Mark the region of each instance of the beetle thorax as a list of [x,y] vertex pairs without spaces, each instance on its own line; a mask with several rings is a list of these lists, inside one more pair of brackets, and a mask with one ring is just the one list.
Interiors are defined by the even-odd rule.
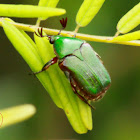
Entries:
[[55,38],[57,38],[54,42],[54,50],[56,54],[56,56],[60,59],[61,59],[66,56],[71,54],[77,49],[79,49],[82,44],[83,42],[84,44],[84,41],[76,38],[68,37],[59,36],[55,36]]

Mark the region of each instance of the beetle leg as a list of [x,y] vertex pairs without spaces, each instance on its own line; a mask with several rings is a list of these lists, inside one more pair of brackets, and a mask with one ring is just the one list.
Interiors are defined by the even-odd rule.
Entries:
[[46,70],[52,65],[56,63],[57,63],[58,58],[56,57],[54,57],[54,58],[47,62],[40,71],[34,73],[32,74],[37,74],[42,72]]
[[88,105],[94,110],[95,110],[95,107],[94,107],[88,103],[88,102],[83,96],[78,93],[76,88],[76,84],[72,77],[70,75],[70,82],[72,89],[77,96]]
[[39,37],[48,37],[48,35],[43,35],[43,28],[41,26],[41,30],[39,27],[38,30],[38,35],[37,32],[33,32]]

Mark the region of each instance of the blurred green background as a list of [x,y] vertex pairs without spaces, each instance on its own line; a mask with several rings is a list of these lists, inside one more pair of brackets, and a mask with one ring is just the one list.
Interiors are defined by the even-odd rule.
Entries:
[[[35,77],[27,75],[31,70],[21,57],[15,50],[3,32],[2,28],[0,28],[0,109],[16,105],[27,103],[34,104],[37,109],[37,113],[30,119],[26,121],[0,130],[0,140],[36,140],[59,139],[75,139],[86,140],[84,139],[93,140],[139,140],[140,138],[140,98],[140,47],[120,45],[93,42],[89,42],[101,57],[112,78],[112,84],[105,97],[101,101],[94,103],[97,111],[93,111],[93,130],[85,134],[80,135],[74,132],[67,119],[62,109],[57,108],[43,87]],[[106,0],[106,1],[100,11],[90,24],[86,27],[80,28],[79,32],[94,35],[113,36],[116,31],[116,27],[117,23],[122,16],[135,5],[140,1],[138,0]],[[75,18],[77,12],[82,2],[81,0],[60,0],[58,7],[67,9],[67,14],[61,17],[56,17],[50,18],[46,21],[42,22],[41,26],[58,29],[60,29],[59,19],[63,17],[68,17],[68,24],[66,30],[74,30],[76,25]],[[20,1],[16,0],[11,3],[11,0],[0,0],[0,3],[33,4],[37,5],[38,0],[29,1],[25,0]],[[36,19],[21,19],[13,18],[15,21],[24,23],[35,24]],[[140,26],[139,26],[134,30],[139,30]]]

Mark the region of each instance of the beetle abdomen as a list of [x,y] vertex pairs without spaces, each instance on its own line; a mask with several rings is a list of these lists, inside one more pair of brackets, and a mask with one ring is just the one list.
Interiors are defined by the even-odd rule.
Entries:
[[80,51],[83,58],[83,60],[80,59],[75,55],[66,56],[63,60],[61,66],[65,67],[66,68],[62,70],[64,71],[68,71],[77,84],[79,88],[83,89],[86,92],[90,94],[95,95],[102,92],[110,83],[111,82],[110,77],[107,71],[99,59],[96,55],[96,54],[92,48],[88,43],[83,43],[80,48],[79,51]]

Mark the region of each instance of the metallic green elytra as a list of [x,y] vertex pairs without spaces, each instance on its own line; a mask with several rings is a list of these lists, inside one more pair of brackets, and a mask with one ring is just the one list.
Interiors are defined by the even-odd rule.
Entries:
[[[93,100],[95,101],[101,98],[105,93],[109,87],[111,82],[111,80],[109,74],[101,61],[99,56],[93,49],[89,44],[82,40],[72,37],[66,37],[59,35],[55,35],[57,36],[48,36],[50,43],[53,44],[54,50],[56,57],[55,57],[47,63],[45,65],[42,69],[41,71],[34,73],[36,74],[41,72],[45,70],[50,66],[56,63],[57,63],[60,68],[65,74],[68,79],[69,79],[72,89],[77,96],[87,104],[94,109],[94,107],[89,104],[87,100]],[[42,36],[41,33],[40,36]]]

